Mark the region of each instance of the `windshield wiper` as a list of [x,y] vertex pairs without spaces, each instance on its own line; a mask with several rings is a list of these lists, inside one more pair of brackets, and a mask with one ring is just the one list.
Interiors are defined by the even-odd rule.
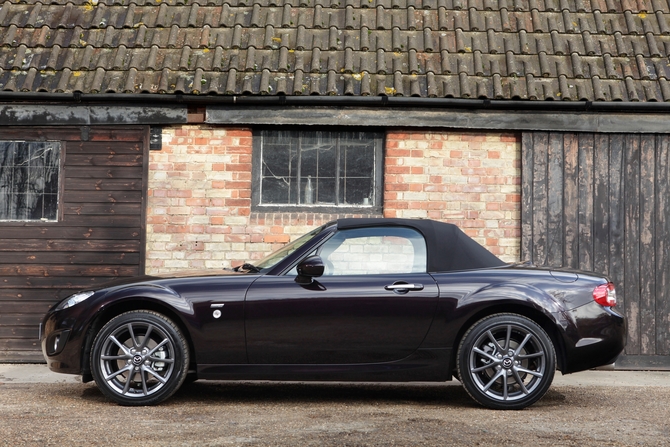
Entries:
[[237,267],[233,270],[238,271],[243,271],[241,270],[247,271],[253,273],[257,273],[261,272],[261,269],[249,263],[245,263],[240,266]]

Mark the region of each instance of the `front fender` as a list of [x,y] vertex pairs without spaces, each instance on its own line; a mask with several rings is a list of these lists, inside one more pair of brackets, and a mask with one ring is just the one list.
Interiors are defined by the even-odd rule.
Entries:
[[187,300],[171,288],[158,284],[144,284],[136,285],[126,286],[108,291],[99,297],[100,304],[95,313],[98,314],[105,311],[108,308],[119,304],[131,299],[135,302],[141,302],[145,301],[158,303],[172,308],[175,312],[190,315],[194,314],[193,304]]
[[85,377],[90,374],[89,356],[96,335],[103,326],[110,320],[121,313],[132,310],[144,309],[157,311],[172,319],[186,331],[188,325],[184,320],[194,315],[193,304],[172,289],[158,284],[143,284],[126,286],[106,291],[89,304],[88,311],[90,318],[78,328],[77,333],[84,337],[81,343],[80,362],[81,368],[81,374]]

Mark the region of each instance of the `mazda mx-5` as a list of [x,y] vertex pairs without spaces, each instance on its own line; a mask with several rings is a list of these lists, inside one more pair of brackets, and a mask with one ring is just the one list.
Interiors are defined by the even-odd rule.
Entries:
[[244,264],[234,269],[133,278],[78,292],[52,307],[41,325],[41,348],[52,371],[81,375],[84,382],[94,380],[105,396],[122,405],[154,405],[168,398],[187,380],[366,381],[447,381],[457,377],[474,400],[493,409],[521,409],[538,401],[550,387],[556,370],[565,374],[613,363],[625,344],[625,319],[613,309],[617,300],[614,286],[603,274],[504,263],[454,225],[428,220],[360,218],[334,221],[315,229],[258,262]]

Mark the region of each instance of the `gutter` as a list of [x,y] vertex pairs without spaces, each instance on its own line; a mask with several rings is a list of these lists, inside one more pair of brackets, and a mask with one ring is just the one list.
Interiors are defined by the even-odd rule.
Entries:
[[168,94],[88,94],[84,93],[0,92],[0,102],[72,103],[79,105],[85,103],[133,103],[140,102],[146,105],[199,105],[281,107],[291,106],[296,107],[369,107],[475,109],[490,110],[572,112],[648,112],[666,113],[670,112],[670,102],[625,102],[585,101],[538,101],[442,98],[371,96],[259,96],[235,95],[227,96]]

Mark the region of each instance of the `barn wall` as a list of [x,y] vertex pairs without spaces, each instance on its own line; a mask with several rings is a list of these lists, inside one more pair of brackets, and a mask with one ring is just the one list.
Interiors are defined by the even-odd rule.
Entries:
[[[181,269],[229,267],[260,258],[316,226],[345,215],[314,213],[259,213],[251,211],[251,171],[252,129],[189,125],[163,128],[163,149],[150,154],[147,248],[147,272],[167,272]],[[385,147],[384,212],[385,217],[425,217],[457,223],[481,243],[508,261],[519,260],[520,214],[520,138],[515,134],[441,132],[433,130],[392,131],[387,132]]]
[[670,138],[666,135],[650,135],[533,132],[523,134],[523,222],[522,255],[540,265],[564,266],[608,274],[617,285],[618,309],[627,316],[628,337],[625,355],[616,364],[622,367],[670,367],[670,340],[667,336],[670,330],[670,222],[668,218],[670,190]]
[[22,129],[3,128],[0,138],[4,140],[53,140],[61,142],[61,189],[59,199],[59,218],[57,222],[0,222],[1,237],[0,242],[0,361],[43,361],[38,340],[38,326],[47,310],[59,300],[84,287],[100,284],[115,278],[142,274],[144,258],[144,202],[145,140],[149,128],[142,127],[118,129],[114,128],[92,127],[83,133],[80,128]]

